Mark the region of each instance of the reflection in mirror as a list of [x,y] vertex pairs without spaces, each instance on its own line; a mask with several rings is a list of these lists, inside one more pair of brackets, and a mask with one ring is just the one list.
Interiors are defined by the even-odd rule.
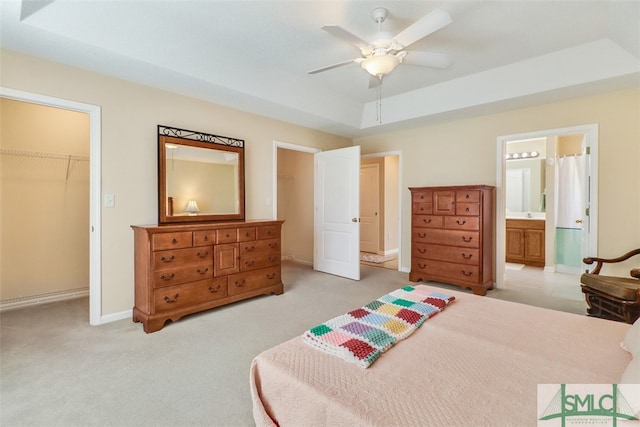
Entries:
[[[244,194],[243,141],[234,139],[159,126],[159,211],[160,223],[229,220],[244,220]],[[196,139],[186,139],[185,134]],[[180,136],[168,136],[167,133]]]
[[546,138],[521,141],[510,141],[507,145],[505,192],[506,218],[544,218],[546,207],[546,162],[545,158],[546,146]]

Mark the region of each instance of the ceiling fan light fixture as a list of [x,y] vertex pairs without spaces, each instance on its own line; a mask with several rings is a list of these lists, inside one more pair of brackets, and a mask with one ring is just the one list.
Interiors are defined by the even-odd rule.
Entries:
[[368,58],[361,62],[361,66],[370,74],[377,77],[382,77],[390,73],[396,66],[400,64],[401,59],[393,55],[375,55]]

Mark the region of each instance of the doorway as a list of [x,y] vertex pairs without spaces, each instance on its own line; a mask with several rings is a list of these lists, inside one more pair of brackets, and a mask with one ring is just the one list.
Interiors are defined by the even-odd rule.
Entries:
[[101,231],[100,214],[100,169],[101,165],[100,150],[101,143],[100,130],[101,126],[100,119],[101,111],[100,107],[68,100],[4,88],[0,88],[0,97],[8,99],[89,114],[89,129],[89,228],[89,325],[98,325],[102,323],[101,302],[101,276],[100,261],[101,257],[100,236]]
[[[520,215],[528,220],[543,218],[545,223],[544,266],[544,273],[561,273],[578,275],[583,268],[581,260],[587,256],[597,256],[597,163],[598,125],[586,125],[568,128],[554,129],[524,134],[504,136],[498,138],[497,180],[496,249],[496,283],[498,288],[509,287],[509,283],[505,279],[506,257],[513,247],[507,248],[507,234],[513,235],[506,230],[507,218]],[[514,203],[507,200],[512,190],[507,189],[508,178],[515,173],[508,172],[508,163],[513,162],[514,154],[521,159],[523,153],[541,167],[542,187],[534,176],[536,169],[529,169],[530,192],[526,202],[519,201]],[[579,136],[579,162],[583,171],[584,179],[572,189],[567,192],[565,183],[557,178],[557,160],[565,155],[563,140],[575,138]],[[581,195],[579,202],[572,201],[571,227],[567,227],[567,219],[558,218],[558,206],[569,200],[563,193]],[[512,150],[511,144],[527,143],[544,140],[543,149],[528,150],[522,149]],[[572,257],[579,260],[577,266],[568,266],[562,263],[570,251],[574,252]],[[578,248],[574,249],[559,246],[569,240],[576,241]],[[513,206],[526,206],[530,209],[523,212],[512,212]],[[516,180],[521,183],[527,179]],[[532,151],[537,155],[533,158]],[[580,206],[576,209],[577,202]]]

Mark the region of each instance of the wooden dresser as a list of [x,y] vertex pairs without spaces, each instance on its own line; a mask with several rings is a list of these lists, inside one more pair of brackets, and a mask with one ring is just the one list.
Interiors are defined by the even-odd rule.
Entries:
[[412,199],[411,263],[410,281],[433,281],[455,285],[472,290],[475,295],[486,295],[487,289],[493,289],[494,191],[494,187],[480,185],[474,186],[427,187],[410,188]]
[[281,279],[281,228],[283,221],[249,221],[243,222],[148,226],[133,226],[135,251],[135,305],[133,309],[133,322],[142,322],[145,333],[161,330],[167,320],[176,321],[183,316],[263,294],[283,294],[283,285]]

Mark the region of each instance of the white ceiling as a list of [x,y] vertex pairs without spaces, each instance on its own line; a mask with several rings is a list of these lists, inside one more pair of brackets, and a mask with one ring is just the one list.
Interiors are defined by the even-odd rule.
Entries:
[[[262,115],[350,137],[360,136],[433,120],[496,111],[640,84],[640,1],[630,1],[354,1],[262,0],[258,1],[118,0],[0,0],[2,47],[199,98]],[[378,90],[368,88],[368,75],[357,63],[309,76],[308,71],[357,57],[358,49],[321,30],[321,26],[333,23],[367,40],[379,30],[370,16],[371,10],[382,5],[390,11],[381,29],[395,34],[436,8],[448,11],[454,22],[409,47],[414,51],[426,50],[453,54],[455,63],[445,70],[402,64],[383,80],[381,110],[377,104]]]

